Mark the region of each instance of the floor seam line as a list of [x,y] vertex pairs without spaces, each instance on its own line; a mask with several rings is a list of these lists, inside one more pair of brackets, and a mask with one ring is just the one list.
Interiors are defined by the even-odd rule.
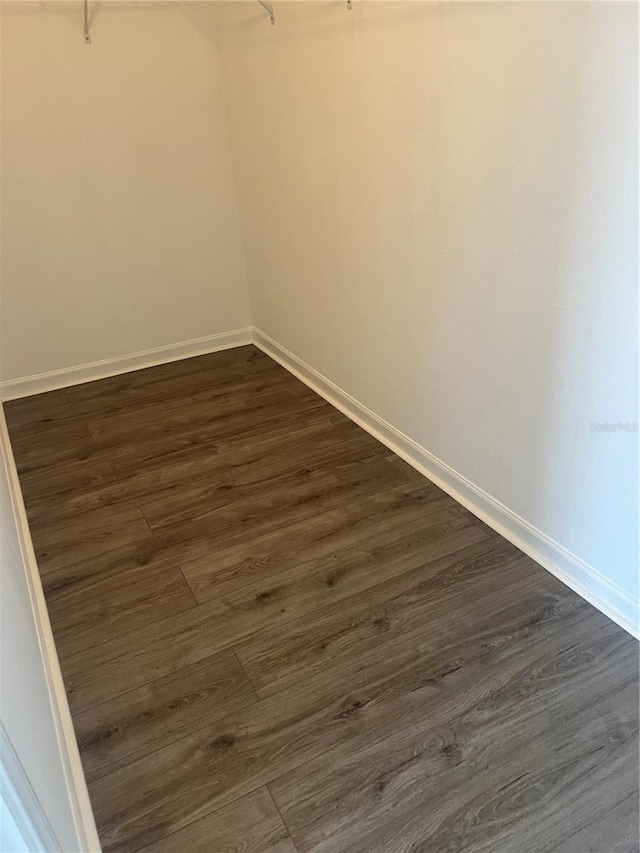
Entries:
[[230,649],[238,665],[245,676],[251,687],[256,697],[258,703],[264,700],[262,698],[259,694],[255,685],[249,675],[245,667],[242,663],[237,652],[235,647],[231,645]]
[[[143,853],[148,847],[151,851],[156,844],[161,842],[168,838],[181,832],[188,827],[200,821],[210,817],[233,805],[267,787],[266,783],[262,783],[253,788],[242,793],[228,801],[214,808],[193,820],[154,841],[145,844],[141,847],[137,847],[130,852],[133,853]],[[297,853],[299,853],[297,846],[296,848]],[[270,790],[269,793],[272,800]]]
[[143,519],[150,533],[151,537],[154,537],[154,532],[150,525],[148,520],[141,505],[137,505],[137,507],[142,516]]
[[294,839],[293,834],[284,817],[278,805],[272,792],[270,787],[271,783],[265,783],[265,787],[273,804],[277,811],[287,832],[295,850],[299,853],[299,849]]
[[201,603],[198,601],[192,588],[187,579],[181,566],[179,565],[177,568],[193,599],[195,606],[200,606]]

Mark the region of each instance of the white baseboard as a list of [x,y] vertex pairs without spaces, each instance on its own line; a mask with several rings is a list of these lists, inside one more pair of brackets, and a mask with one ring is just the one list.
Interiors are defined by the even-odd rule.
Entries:
[[434,455],[370,410],[259,329],[248,327],[228,332],[80,366],[0,383],[0,400],[10,400],[169,362],[252,343],[276,361],[433,482],[564,583],[635,637],[640,638],[638,602],[592,567],[463,476]]
[[[32,615],[37,635],[51,711],[70,809],[73,819],[78,851],[85,853],[98,853],[101,849],[74,731],[71,715],[65,690],[29,528],[18,476],[3,409],[0,404],[0,465],[4,466],[8,482],[10,503],[16,526],[20,554],[29,594]],[[33,801],[28,798],[22,802],[26,809],[30,807],[30,820],[35,829],[39,827],[42,840],[46,840],[46,828],[40,819],[42,810],[33,807]],[[20,829],[27,828],[25,822]],[[17,777],[13,781],[15,786]]]
[[480,488],[407,436],[378,416],[259,329],[254,327],[253,342],[259,348],[434,483],[582,597],[636,638],[640,638],[638,611],[638,602],[592,567]]
[[131,354],[22,378],[10,380],[0,383],[0,400],[9,400],[37,394],[162,364],[252,343],[252,327],[240,329]]

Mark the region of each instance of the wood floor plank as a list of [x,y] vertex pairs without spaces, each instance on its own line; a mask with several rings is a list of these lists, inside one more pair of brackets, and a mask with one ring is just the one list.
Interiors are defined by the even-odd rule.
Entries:
[[224,424],[221,417],[216,424],[198,423],[180,429],[168,430],[151,439],[142,430],[128,442],[116,445],[109,445],[105,448],[95,449],[94,453],[107,458],[119,478],[158,462],[162,463],[171,455],[198,450],[206,454],[212,446],[217,453],[231,439],[241,438],[246,442],[263,437],[270,431],[284,435],[302,427],[320,423],[323,419],[330,423],[330,414],[315,407],[299,409],[292,394],[292,404],[283,405],[261,419],[248,420],[244,416],[240,419],[225,416]]
[[139,445],[124,445],[112,450],[110,463],[121,482],[143,478],[182,466],[196,466],[201,462],[214,467],[229,464],[240,465],[262,459],[272,451],[277,452],[287,447],[314,441],[313,437],[336,427],[327,416],[319,415],[317,410],[298,412],[278,423],[278,429],[273,428],[273,423],[267,426],[255,425],[253,429],[213,436],[201,429],[173,433],[161,442],[152,442],[143,447]]
[[26,432],[35,424],[60,418],[66,419],[73,414],[63,389],[8,401],[3,404],[3,408],[8,427],[17,435],[19,430],[22,433]]
[[53,521],[31,526],[36,556],[42,572],[69,565],[86,557],[102,553],[128,542],[137,543],[144,539],[151,537],[151,532],[142,512],[138,507],[122,507],[114,506],[79,514],[69,519]]
[[[338,510],[331,510],[299,523],[286,525],[280,529],[218,551],[214,562],[209,556],[182,564],[182,571],[200,604],[223,594],[222,583],[228,592],[252,586],[254,582],[278,584],[283,574],[292,570],[298,574],[305,564],[331,553],[337,554],[343,546],[353,548],[357,543],[372,536],[385,536],[390,543],[394,542],[394,532],[406,524],[411,522],[423,532],[435,513],[452,512],[451,499],[426,489],[409,488],[404,485],[383,490]],[[372,582],[376,582],[383,577],[372,572]]]
[[[120,636],[65,657],[61,664],[71,707],[75,713],[105,701],[113,691],[116,678],[118,691],[124,692],[145,682],[151,673],[158,677],[233,645],[259,693],[280,690],[282,684],[293,682],[300,667],[319,667],[330,654],[329,632],[345,637],[358,628],[371,648],[374,636],[384,631],[391,623],[377,611],[380,604],[403,594],[410,598],[413,587],[427,586],[430,569],[423,567],[424,553],[419,556],[419,564],[402,562],[402,553],[391,562],[390,581],[373,586],[366,570],[358,573],[359,582],[354,581],[347,607],[338,609],[339,623],[331,604],[311,615],[298,616],[301,604],[294,599],[289,605],[291,613],[281,603],[273,607],[265,597],[260,607],[236,608],[218,599],[149,624],[145,631]],[[434,542],[438,548],[442,537],[451,548],[451,538],[457,538],[457,547],[437,564],[433,571],[443,577],[456,574],[456,565],[466,565],[482,554],[485,560],[498,560],[482,532],[458,522],[435,528]],[[321,583],[326,596],[341,600],[344,594],[340,585]],[[288,650],[289,637],[302,648],[295,655]],[[456,553],[469,541],[481,542],[479,547]],[[244,638],[260,631],[260,636],[254,643]],[[322,637],[317,638],[307,632],[307,624]],[[397,608],[401,620],[404,601],[398,601]],[[315,607],[314,598],[307,596],[307,607]],[[288,663],[286,671],[279,661],[283,654]],[[267,655],[273,658],[272,667],[266,665]],[[335,562],[331,561],[329,571],[335,572]],[[263,665],[256,659],[263,657]]]
[[[169,380],[177,380],[189,389],[194,386],[203,387],[207,384],[230,376],[249,375],[271,371],[274,365],[267,357],[250,345],[225,351],[169,362],[165,364],[112,376],[95,381],[74,385],[63,389],[64,395],[73,407],[81,401],[100,399],[99,410],[106,410],[109,406],[110,400],[104,399],[116,394],[118,400],[125,400],[129,394],[144,400],[145,388],[157,389]],[[182,387],[178,384],[172,388],[170,393],[174,394]]]
[[175,853],[182,850],[191,853],[298,853],[266,787],[261,789],[194,823],[158,842],[144,848],[140,853]]
[[215,366],[209,361],[209,367],[202,366],[197,370],[192,367],[177,375],[152,377],[146,383],[127,386],[123,376],[120,381],[120,388],[89,389],[82,395],[67,394],[71,398],[68,404],[74,414],[104,416],[130,415],[133,402],[137,408],[186,398],[197,399],[207,394],[211,400],[277,389],[296,391],[296,381],[284,371],[256,372],[248,373],[239,366],[230,371],[228,366]]
[[281,413],[296,411],[327,408],[328,404],[319,397],[302,402],[287,391],[276,388],[257,394],[237,395],[217,397],[212,391],[196,397],[179,397],[173,400],[150,403],[133,412],[129,409],[122,412],[85,417],[91,436],[99,447],[117,446],[141,441],[145,435],[147,441],[178,431],[200,427],[215,435],[217,431],[225,432],[230,426],[239,430],[247,423],[254,423]]
[[[483,532],[456,518],[445,510],[424,521],[418,534],[413,524],[395,528],[392,544],[388,534],[382,536],[371,533],[366,543],[332,551],[296,566],[254,577],[252,582],[237,576],[214,587],[215,597],[234,613],[230,622],[240,625],[246,620],[247,624],[272,628],[293,618],[306,617],[321,608],[338,606],[339,602],[351,596],[365,596],[372,587],[411,569],[444,552],[452,554],[484,538]],[[238,643],[250,632],[246,628],[238,630],[229,625]]]
[[[451,775],[454,781],[449,784],[437,758],[438,743],[434,743],[432,769],[442,777],[443,789],[437,789],[430,784],[429,767],[421,765],[423,784],[430,808],[412,801],[412,808],[397,813],[376,830],[354,833],[350,841],[345,837],[330,836],[316,844],[297,843],[302,852],[379,853],[403,847],[423,853],[458,851],[489,853],[494,850],[538,852],[538,842],[552,836],[562,838],[569,820],[575,819],[569,806],[571,795],[584,797],[582,772],[589,780],[587,787],[591,795],[607,779],[621,777],[622,784],[629,784],[629,751],[635,749],[634,720],[616,720],[615,700],[610,696],[604,700],[598,718],[576,705],[572,717],[540,729],[533,727],[530,732],[541,746],[534,760],[512,751],[504,763],[496,756],[497,765],[483,772],[464,772],[460,764]],[[602,772],[601,761],[607,762],[609,772]],[[581,727],[578,735],[573,734],[574,725]],[[630,694],[624,694],[627,710]],[[360,826],[370,829],[364,818]],[[563,850],[562,840],[556,850]],[[444,747],[457,745],[445,742]],[[414,779],[413,790],[418,791]]]
[[250,486],[234,500],[221,504],[207,505],[200,510],[194,508],[188,512],[183,512],[172,503],[150,507],[145,501],[142,505],[152,531],[159,532],[198,518],[207,521],[210,530],[224,528],[228,544],[232,544],[234,534],[240,525],[245,533],[248,524],[258,531],[265,521],[269,530],[274,527],[269,521],[277,515],[279,522],[275,527],[281,527],[283,516],[292,521],[305,517],[309,517],[331,505],[342,505],[351,500],[357,500],[374,491],[404,484],[404,476],[372,455],[353,461],[336,460],[332,465],[301,468],[291,476],[265,483],[263,487],[256,489]]
[[257,696],[233,652],[225,651],[181,668],[171,675],[145,684],[75,717],[74,724],[86,777],[91,781],[190,733],[223,718],[229,713],[257,702]]
[[84,423],[72,423],[66,426],[57,428],[55,432],[55,440],[51,440],[54,436],[52,429],[46,439],[36,440],[19,430],[9,430],[18,472],[20,476],[30,472],[46,470],[59,465],[72,464],[90,459],[103,462],[107,461],[106,454],[96,446]]
[[[623,684],[626,692],[634,685],[628,674],[637,653],[611,627],[579,606],[570,619],[545,616],[546,631],[535,631],[528,644],[501,643],[494,659],[501,669],[493,671],[491,679],[472,684],[469,680],[488,651],[481,651],[472,666],[459,659],[444,678],[439,702],[431,707],[428,724],[393,732],[387,740],[353,743],[327,752],[271,783],[271,789],[301,851],[382,851],[393,849],[394,837],[401,835],[414,850],[485,850],[481,835],[486,829],[470,804],[477,797],[478,809],[488,807],[493,793],[517,780],[524,807],[539,806],[545,791],[534,778],[549,771],[557,751],[564,758],[576,735],[576,715],[582,714],[583,729],[593,728],[589,753],[607,748],[619,724],[628,770],[635,765],[628,739],[637,736],[637,711],[628,700],[619,709],[602,710],[613,683]],[[519,803],[515,802],[504,817],[510,822],[516,821]],[[526,750],[532,737],[546,755]],[[529,830],[538,850],[542,849],[541,833]],[[487,836],[496,844],[495,824]],[[593,793],[602,798],[605,792],[596,788]],[[585,806],[585,796],[575,798]],[[551,822],[545,829],[552,837]],[[547,820],[552,819],[546,802]]]
[[638,643],[264,354],[249,346],[116,376],[4,404],[64,679],[104,853],[190,851],[288,853],[638,853]]
[[128,541],[122,544],[113,543],[114,547],[104,552],[92,554],[73,562],[39,567],[46,597],[54,596],[62,589],[86,584],[90,587],[97,580],[107,580],[114,575],[129,575],[135,582],[141,570],[144,576],[149,565],[157,571],[179,567],[181,562],[186,562],[215,546],[216,538],[208,536],[207,525],[196,523],[174,531],[164,536],[151,536],[138,540]]
[[[243,432],[212,441],[196,442],[164,454],[145,458],[140,466],[132,468],[126,465],[117,465],[118,475],[121,482],[141,482],[140,487],[146,486],[147,482],[155,478],[160,486],[169,483],[184,481],[188,482],[194,474],[205,469],[210,470],[212,474],[221,469],[229,469],[260,462],[271,455],[289,452],[299,455],[311,444],[336,428],[326,419],[313,416],[309,418],[301,417],[295,426],[281,431],[267,429],[261,434],[251,434],[248,439]],[[343,430],[342,434],[334,433],[335,438],[348,437],[348,432]]]
[[[157,495],[149,494],[141,498],[140,505],[152,529],[162,526],[171,525],[214,513],[219,509],[226,509],[240,501],[245,507],[260,494],[272,496],[276,501],[281,486],[286,486],[308,476],[315,476],[329,470],[339,477],[341,461],[347,456],[350,464],[357,459],[360,473],[364,470],[365,461],[369,462],[369,469],[376,467],[379,472],[383,471],[379,458],[372,454],[368,446],[363,447],[357,435],[354,439],[335,441],[329,433],[326,439],[319,439],[306,452],[297,454],[291,449],[281,455],[270,456],[260,462],[231,467],[216,472],[213,477],[199,477],[188,485],[178,483],[176,488],[159,490]],[[385,470],[382,476],[388,481],[398,483],[403,481]]]
[[[175,830],[252,790],[256,783],[264,784],[333,750],[339,753],[381,741],[400,729],[424,729],[444,700],[443,690],[449,679],[463,680],[468,691],[461,691],[464,702],[470,705],[486,697],[476,668],[467,669],[462,661],[449,673],[431,659],[423,662],[414,660],[406,669],[395,669],[373,683],[361,682],[357,668],[344,680],[317,682],[314,689],[270,698],[226,718],[95,781],[94,786],[98,822],[110,828],[103,838],[104,849],[128,851],[156,839],[160,819]],[[506,638],[522,630],[530,618],[529,607],[541,605],[543,597],[536,593],[506,622],[496,626],[484,625],[492,640],[504,650],[509,648]],[[554,608],[544,607],[545,616],[536,623],[540,633],[551,622],[563,623]],[[495,678],[508,682],[512,670],[500,667]],[[523,656],[535,654],[532,646],[522,645],[518,649]],[[442,714],[462,706],[442,705]],[[475,647],[466,645],[466,653],[473,659]],[[187,797],[186,778],[194,781]]]
[[149,625],[159,619],[172,617],[197,605],[179,567],[160,569],[153,563],[128,572],[111,572],[104,576],[94,573],[84,580],[61,587],[48,597],[48,609],[58,652],[63,657],[125,634],[138,634],[145,631]]
[[[153,562],[159,570],[184,564],[201,559],[206,563],[210,562],[212,555],[225,552],[229,548],[250,548],[253,540],[263,542],[267,536],[274,540],[290,537],[291,541],[304,542],[316,535],[317,525],[340,507],[346,524],[358,517],[369,515],[377,509],[382,513],[397,503],[417,500],[415,486],[396,486],[392,483],[377,491],[357,492],[359,500],[345,504],[344,489],[337,487],[314,496],[315,500],[302,503],[290,509],[285,520],[277,509],[261,518],[259,523],[254,519],[251,538],[247,536],[241,513],[235,509],[224,514],[221,523],[212,524],[210,519],[197,519],[184,525],[157,532],[151,537],[117,546],[107,552],[93,555],[88,559],[62,565],[40,567],[45,593],[50,594],[61,588],[81,582],[97,574],[103,575],[133,570]],[[426,501],[439,494],[439,490],[427,491],[420,499]]]
[[[26,508],[32,524],[69,514],[80,505],[77,497],[89,491],[95,491],[105,486],[117,484],[117,480],[109,462],[89,458],[72,463],[66,463],[41,469],[21,475],[20,482]],[[55,507],[70,504],[69,511],[63,510],[56,515]],[[85,509],[94,508],[102,504],[96,504]]]
[[[326,607],[282,625],[275,625],[238,643],[235,648],[240,660],[260,696],[264,697],[294,689],[301,679],[322,678],[341,672],[347,675],[355,666],[361,674],[370,666],[376,669],[385,645],[399,636],[402,650],[395,648],[390,660],[404,663],[403,654],[414,655],[438,640],[440,632],[450,632],[452,612],[462,629],[466,618],[472,618],[482,601],[495,602],[496,582],[508,591],[514,583],[524,592],[532,581],[527,558],[511,546],[491,539],[483,539],[484,533],[471,528],[462,528],[464,532],[471,529],[478,543],[440,556],[436,553],[432,562],[410,563],[408,571],[402,572],[370,588],[365,596],[352,596],[344,600],[340,608]],[[564,592],[554,584],[545,588],[560,595]],[[470,603],[467,598],[469,584],[473,584],[474,596]]]
[[[368,522],[385,527],[393,523],[402,523],[410,513],[427,517],[432,513],[446,507],[453,513],[452,501],[447,497],[442,497],[438,490],[431,491],[404,485],[390,487],[365,496],[358,502],[352,503],[338,511],[331,507],[312,516],[292,523],[282,523],[279,527],[224,547],[221,542],[218,548],[214,532],[201,520],[169,532],[119,547],[78,562],[41,573],[46,596],[56,597],[60,590],[81,586],[89,587],[98,580],[107,582],[115,575],[118,583],[125,575],[133,584],[150,573],[181,566],[184,574],[188,566],[190,572],[225,581],[234,577],[255,563],[266,570],[270,563],[275,569],[296,565],[338,547],[345,528],[358,527]],[[334,547],[333,537],[340,537]],[[212,553],[217,554],[212,565]]]
[[[116,478],[109,463],[91,463],[97,476],[83,484],[76,480],[60,489],[57,500],[51,501],[49,497],[55,485],[50,482],[37,498],[28,500],[29,521],[36,525],[71,517],[103,506],[140,507],[151,524],[158,518],[175,523],[180,520],[187,521],[231,504],[262,487],[274,485],[275,481],[313,466],[315,470],[328,465],[342,457],[365,448],[370,452],[370,443],[361,441],[359,434],[345,436],[345,430],[326,424],[324,436],[316,429],[316,440],[310,449],[306,434],[296,443],[294,436],[279,451],[267,456],[233,464],[217,447],[208,447],[205,453],[181,454],[177,460],[171,460],[161,467],[155,465],[151,471],[143,468],[130,476]],[[46,473],[39,471],[28,477],[42,482]],[[107,472],[98,480],[97,472],[106,466]]]
[[[591,813],[589,821],[579,830],[568,838],[564,835],[560,843],[563,853],[616,853],[639,853],[638,835],[632,829],[640,824],[639,801],[637,790],[623,800],[612,807],[608,797],[603,807],[601,799],[595,806]],[[554,839],[552,847],[540,848],[541,853],[551,853],[561,848]],[[629,787],[630,791],[634,786],[635,778]],[[632,767],[633,772],[633,762],[628,762]]]
[[[55,448],[71,439],[82,430],[87,430],[86,419],[82,416],[75,414],[69,405],[58,402],[52,412],[45,412],[43,408],[41,417],[30,416],[21,409],[13,410],[13,414],[7,419],[9,430],[13,432],[13,442],[20,453],[32,449],[36,451],[42,447],[49,449]],[[26,421],[20,425],[20,420]]]

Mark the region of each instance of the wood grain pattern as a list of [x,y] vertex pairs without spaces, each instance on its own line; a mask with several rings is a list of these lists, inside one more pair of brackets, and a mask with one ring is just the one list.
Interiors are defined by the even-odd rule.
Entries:
[[[130,633],[93,646],[66,658],[65,677],[70,703],[74,710],[84,709],[105,700],[114,690],[113,681],[117,677],[118,688],[122,693],[149,677],[160,677],[187,663],[191,663],[236,644],[242,663],[254,669],[250,641],[242,641],[263,628],[270,635],[283,625],[286,637],[298,624],[307,625],[306,615],[294,623],[289,620],[306,607],[311,609],[329,598],[340,600],[343,595],[335,560],[330,554],[315,586],[324,593],[316,599],[311,595],[295,597],[296,584],[288,595],[266,595],[261,591],[249,595],[250,607],[234,606],[234,602],[216,598],[200,606],[154,622],[143,635]],[[387,584],[377,584],[365,599],[370,605],[419,582],[423,575],[422,565],[411,576],[401,571],[408,565],[400,559],[391,561],[387,571],[400,573]],[[435,541],[431,547],[459,549],[464,544],[482,539],[484,534],[469,526],[456,531],[455,521],[430,530]],[[352,592],[365,589],[372,583],[371,562],[366,552],[358,551],[355,556],[360,568],[364,569],[352,583]],[[376,633],[381,630],[377,612],[367,610],[361,621],[373,623],[368,629]],[[347,600],[360,611],[363,607],[363,599],[353,596]],[[293,683],[298,676],[295,671],[285,676]],[[416,560],[423,562],[425,556],[413,554],[413,568]],[[456,559],[451,554],[447,559],[447,571]],[[325,579],[328,574],[336,578],[335,583],[327,584]],[[307,666],[311,662],[306,658],[299,666]],[[262,690],[262,680],[253,682]],[[320,619],[324,626],[325,614],[323,610]]]
[[[479,609],[493,606],[496,584],[502,584],[505,593],[509,593],[512,585],[517,587],[523,600],[529,588],[526,575],[526,561],[514,547],[481,539],[480,543],[459,553],[455,551],[428,564],[420,564],[372,587],[366,597],[349,597],[339,609],[331,606],[281,626],[273,625],[255,637],[250,636],[236,645],[236,653],[261,697],[293,689],[300,679],[319,671],[325,679],[340,672],[347,684],[355,667],[359,677],[370,670],[370,677],[376,678],[388,660],[391,672],[398,665],[415,659],[416,655],[431,649],[434,642],[443,642],[450,632],[466,628]],[[469,599],[469,586],[472,582],[474,595]]]
[[[376,502],[362,501],[342,511],[329,511],[299,525],[297,530],[278,531],[256,539],[249,547],[245,544],[221,550],[213,566],[210,561],[198,560],[185,564],[182,570],[199,602],[231,595],[233,591],[251,588],[262,601],[270,597],[265,594],[271,586],[274,596],[277,586],[297,578],[305,583],[330,569],[322,583],[334,591],[349,573],[343,562],[343,548],[360,546],[358,553],[362,554],[379,544],[380,549],[410,548],[411,533],[415,534],[415,523],[419,518],[424,526],[420,531],[424,543],[428,538],[431,545],[441,536],[451,536],[467,526],[449,510],[442,509],[444,502],[436,498],[429,503],[421,493],[412,493],[403,487],[380,493]],[[363,579],[363,587],[376,583],[381,575],[368,573],[368,577]],[[472,527],[462,544],[467,544],[479,534]],[[338,561],[341,571],[332,571]],[[314,606],[319,606],[322,599],[315,599]],[[267,585],[262,590],[253,584]],[[303,535],[295,539],[297,531]]]
[[77,512],[102,506],[104,502],[96,501],[85,506],[82,502],[82,496],[87,492],[94,493],[99,491],[102,487],[114,485],[118,482],[110,463],[92,459],[88,459],[69,464],[53,466],[23,474],[20,479],[23,495],[28,506],[28,519],[33,526],[58,518],[64,518]]
[[179,568],[174,567],[161,569],[153,562],[133,570],[91,575],[86,579],[59,588],[48,595],[48,609],[54,632],[58,654],[65,656],[123,634],[135,634],[148,626],[149,621],[173,616],[195,606],[196,602],[192,592]]
[[[401,825],[405,842],[423,850],[487,849],[542,849],[542,837],[562,839],[562,821],[584,819],[602,794],[603,785],[582,784],[578,769],[594,774],[601,760],[600,774],[605,786],[615,760],[617,771],[630,789],[638,783],[632,779],[636,761],[637,713],[632,703],[629,683],[622,689],[624,711],[617,711],[618,698],[610,695],[610,684],[619,682],[621,672],[608,669],[620,650],[606,632],[590,649],[566,647],[563,622],[547,615],[544,642],[550,662],[535,660],[537,642],[515,650],[505,643],[493,659],[503,667],[488,681],[477,680],[483,661],[465,663],[443,679],[440,703],[432,708],[427,721],[393,734],[380,742],[335,749],[282,777],[271,788],[296,841],[306,850],[394,850],[394,836]],[[582,688],[587,687],[593,704],[586,708]],[[562,771],[577,773],[569,785]],[[534,825],[544,816],[544,828]],[[558,805],[563,794],[567,803]]]
[[[564,836],[562,840],[562,853],[600,853],[605,850],[609,853],[638,853],[638,840],[633,828],[638,822],[638,799],[633,793],[612,808],[609,803],[603,807],[601,802],[593,803],[594,807],[584,825],[568,838]],[[552,850],[557,850],[559,846],[541,848],[542,853],[548,853]],[[633,787],[633,783],[630,779],[629,787]]]
[[239,853],[638,853],[638,645],[626,634],[252,346],[244,347],[106,379],[5,404],[35,547],[100,836],[106,853]]
[[263,788],[220,810],[192,824],[159,842],[144,848],[143,853],[175,853],[182,850],[191,853],[263,853],[298,853],[267,789]]
[[253,704],[258,698],[233,652],[227,651],[181,668],[171,675],[145,684],[74,717],[74,725],[87,777],[92,780],[108,773],[115,764],[122,766],[159,748],[165,744],[224,717],[230,711]]
[[29,523],[33,536],[36,558],[43,571],[51,570],[61,566],[66,566],[89,556],[98,555],[111,549],[115,543],[138,542],[151,536],[151,531],[140,507],[117,506],[93,510],[67,519],[37,524]]

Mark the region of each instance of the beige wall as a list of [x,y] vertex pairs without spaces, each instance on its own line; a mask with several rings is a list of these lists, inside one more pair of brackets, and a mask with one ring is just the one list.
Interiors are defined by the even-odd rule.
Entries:
[[[93,45],[83,45],[79,3],[2,3],[1,177],[2,257],[0,289],[1,379],[8,380],[160,347],[249,325],[246,260],[254,324],[607,580],[614,607],[637,598],[637,433],[590,431],[590,423],[635,421],[637,414],[638,8],[634,3],[370,3],[276,3],[277,25],[272,29],[257,3],[103,3],[93,3]],[[1,477],[3,719],[64,849],[72,849],[74,833],[38,647],[15,522]]]
[[637,435],[590,432],[590,423],[637,421],[637,285],[638,9],[636,3],[355,2],[351,12],[343,2],[277,2],[275,28],[257,3],[94,3],[93,45],[82,44],[79,3],[5,3],[2,8],[2,378],[6,380],[153,348],[244,326],[249,322],[244,265],[246,260],[254,324],[606,579],[613,591],[637,600]]
[[83,43],[81,3],[2,3],[1,181],[2,257],[0,293],[1,319],[1,379],[7,380],[120,356],[244,327],[250,324],[244,263],[217,56],[214,44],[196,28],[185,4],[112,2],[91,3],[93,44]]
[[637,420],[637,7],[635,3],[355,3],[349,12],[345,3],[276,3],[277,27],[266,26],[254,4],[218,4],[222,56],[239,190],[254,324],[544,534],[603,574],[617,591],[637,600],[637,434],[590,432],[590,422]]

